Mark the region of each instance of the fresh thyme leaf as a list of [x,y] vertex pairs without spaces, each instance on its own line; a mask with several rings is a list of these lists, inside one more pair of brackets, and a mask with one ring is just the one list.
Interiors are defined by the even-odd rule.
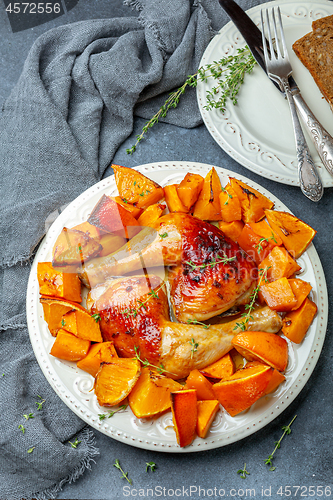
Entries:
[[27,420],[31,418],[31,419],[35,417],[34,416],[33,413],[28,413],[30,414],[23,414],[23,417]]
[[155,463],[151,461],[152,462],[146,462],[146,471],[147,473],[149,469],[153,472],[154,472],[156,468],[156,464]]
[[97,324],[99,320],[100,321],[101,321],[101,317],[99,313],[96,313],[92,315],[92,317],[95,321]]
[[246,475],[250,475],[250,474],[246,469],[246,463],[244,463],[244,467],[243,469],[239,469],[237,472],[237,474],[240,474],[240,477],[244,479],[246,478]]
[[32,447],[27,450],[27,453],[30,453],[28,454],[32,453],[35,448],[35,446]]
[[189,342],[191,346],[191,359],[193,359],[194,354],[197,350],[199,346],[199,343],[195,342],[194,338],[192,338]]
[[125,405],[121,405],[118,409],[112,411],[108,414],[98,414],[99,420],[104,420],[104,419],[113,417],[115,413],[117,413],[126,410],[126,409],[128,405],[127,404],[123,404]]
[[282,435],[279,440],[274,443],[275,447],[273,451],[264,462],[265,464],[270,466],[269,471],[273,471],[277,468],[271,464],[274,457],[275,452],[281,447],[281,443],[283,439],[285,436],[290,434],[291,432],[291,426],[295,420],[297,416],[296,414],[291,421],[287,426],[283,426],[282,429],[284,431]]
[[23,435],[25,432],[25,428],[21,423],[18,427],[18,429],[22,431]]
[[241,315],[244,319],[240,322],[236,322],[234,330],[241,329],[241,331],[245,331],[248,323],[252,318],[251,314],[254,309],[255,302],[257,298],[260,288],[262,281],[267,281],[267,271],[272,266],[267,266],[263,269],[260,269],[259,274],[259,280],[256,287],[253,291],[250,296],[250,303],[245,305],[246,313]]
[[63,328],[66,324],[65,320],[63,318],[61,321],[61,325]]
[[130,309],[128,308],[121,312],[121,314],[126,315],[126,318],[129,318],[131,316],[136,317],[138,313],[140,308],[144,308],[145,310],[147,309],[145,304],[153,297],[158,299],[159,297],[157,293],[162,287],[164,283],[162,283],[156,290],[152,290],[148,293],[148,297],[147,299],[143,301],[137,300],[138,304],[138,308]]
[[191,272],[197,269],[204,269],[208,267],[212,268],[216,265],[221,263],[224,264],[234,261],[236,258],[236,256],[230,257],[228,258],[223,252],[223,256],[217,255],[216,259],[214,258],[209,262],[205,264],[200,264],[196,265],[192,260],[183,262],[190,267]]
[[122,468],[121,469],[120,463],[118,459],[116,459],[114,464],[112,465],[115,467],[119,470],[121,471],[122,475],[121,477],[126,479],[130,485],[131,483],[132,485],[132,480],[128,478],[128,472],[125,473]]
[[77,437],[76,437],[74,442],[68,441],[68,442],[71,446],[73,448],[77,448],[77,447],[81,442],[82,441],[78,441]]
[[168,233],[166,232],[162,234],[159,234],[159,235],[162,239],[167,237],[168,235]]
[[127,154],[133,154],[143,138],[145,133],[158,122],[160,118],[164,118],[170,109],[177,107],[181,96],[188,87],[196,87],[199,81],[206,82],[209,77],[217,80],[216,86],[206,92],[207,105],[204,108],[208,110],[215,108],[224,113],[226,103],[229,99],[234,105],[237,104],[237,96],[241,86],[244,81],[245,74],[251,73],[256,63],[256,62],[247,46],[237,50],[237,54],[226,57],[205,66],[199,68],[197,72],[188,76],[183,85],[176,90],[170,93],[166,101],[157,112],[144,126],[140,135],[137,136],[135,144],[130,148],[126,149]]
[[134,346],[135,354],[135,358],[142,363],[143,366],[145,367],[149,366],[156,369],[158,373],[162,374],[163,373],[168,373],[172,375],[176,375],[172,373],[165,369],[162,363],[158,366],[150,363],[147,359],[143,360],[140,356],[139,346]]
[[194,319],[188,319],[187,322],[187,324],[194,324],[202,326],[205,329],[209,329],[211,325],[210,324],[208,325],[204,323]]
[[38,401],[34,403],[37,405],[37,410],[41,410],[42,408],[42,406],[45,401],[45,399],[44,399],[39,395],[36,396],[39,397],[41,401]]

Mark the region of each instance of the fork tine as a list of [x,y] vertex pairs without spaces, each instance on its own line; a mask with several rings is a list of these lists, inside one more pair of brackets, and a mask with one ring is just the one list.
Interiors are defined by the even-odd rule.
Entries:
[[274,8],[272,8],[272,14],[271,14],[273,26],[274,31],[275,43],[275,47],[277,54],[277,58],[281,58],[282,57],[279,44],[279,39],[277,31],[277,26],[276,21]]
[[266,20],[268,36],[269,46],[270,51],[270,55],[271,59],[276,58],[274,50],[273,43],[270,26],[268,12],[267,8],[266,11]]
[[278,17],[280,25],[280,35],[283,48],[283,57],[288,56],[288,53],[284,33],[282,21],[281,12],[279,6],[277,9]]
[[269,60],[269,56],[267,48],[267,43],[265,35],[264,26],[263,11],[261,8],[261,23],[262,41],[265,61],[267,67],[267,63]]

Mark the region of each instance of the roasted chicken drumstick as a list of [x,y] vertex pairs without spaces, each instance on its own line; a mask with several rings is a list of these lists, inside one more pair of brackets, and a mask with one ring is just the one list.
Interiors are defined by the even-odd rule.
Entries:
[[[146,360],[157,366],[163,366],[169,376],[176,379],[186,377],[193,368],[201,369],[219,359],[231,349],[231,341],[235,334],[241,330],[236,326],[237,319],[228,323],[211,325],[207,328],[201,325],[183,324],[170,321],[168,302],[164,284],[158,276],[133,276],[111,280],[91,290],[87,302],[87,306],[92,313],[98,313],[101,318],[100,325],[104,341],[113,341],[118,353],[124,357],[132,357],[139,353],[142,360]],[[283,324],[279,314],[266,307],[252,313],[251,318],[246,326],[248,330],[274,332],[278,332]],[[192,338],[197,345],[194,349]]]

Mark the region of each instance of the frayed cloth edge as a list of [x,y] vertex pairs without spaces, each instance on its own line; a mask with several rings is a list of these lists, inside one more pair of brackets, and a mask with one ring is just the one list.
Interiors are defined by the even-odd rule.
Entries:
[[37,500],[56,499],[57,495],[62,488],[66,483],[70,484],[74,482],[81,477],[83,473],[87,470],[91,470],[91,462],[96,463],[93,457],[94,457],[100,454],[99,450],[95,446],[95,438],[92,430],[86,427],[79,434],[82,439],[87,439],[87,446],[88,448],[87,455],[75,469],[65,478],[61,480],[58,484],[43,491],[35,494],[32,496]]
[[136,11],[141,12],[143,9],[143,7],[140,1],[136,0],[124,0],[123,3],[124,5],[129,7],[133,10],[138,10]]
[[0,325],[0,332],[3,331],[11,329],[20,329],[27,328],[26,314],[25,313],[21,313],[21,314],[15,316],[6,321],[1,324]]

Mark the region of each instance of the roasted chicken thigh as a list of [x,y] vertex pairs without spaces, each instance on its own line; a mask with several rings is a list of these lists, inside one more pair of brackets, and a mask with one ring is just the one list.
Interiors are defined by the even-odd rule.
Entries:
[[159,218],[153,228],[146,228],[133,238],[117,252],[106,257],[94,259],[86,264],[82,277],[85,283],[91,287],[103,282],[111,276],[119,276],[140,270],[149,275],[157,267],[169,266],[170,294],[175,316],[179,321],[184,322],[193,319],[202,321],[217,315],[236,305],[244,304],[249,301],[249,296],[255,284],[257,276],[255,263],[231,240],[218,228],[211,224],[193,217],[189,214],[173,213]]

